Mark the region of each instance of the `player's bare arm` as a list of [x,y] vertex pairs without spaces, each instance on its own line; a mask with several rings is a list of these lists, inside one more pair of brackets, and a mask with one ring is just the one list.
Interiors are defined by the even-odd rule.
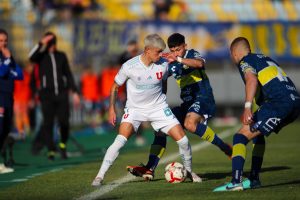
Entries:
[[245,107],[242,119],[243,124],[250,124],[252,120],[252,116],[251,103],[252,103],[255,96],[258,83],[257,76],[250,71],[247,71],[245,74],[245,95]]
[[205,63],[203,59],[198,59],[194,58],[196,59],[186,58],[181,58],[181,60],[177,57],[177,60],[178,62],[181,61],[180,64],[181,63],[187,66],[194,68],[200,68],[204,67],[204,63]]
[[116,116],[115,107],[118,91],[119,85],[116,83],[114,83],[111,88],[111,92],[109,106],[109,115],[108,119],[110,124],[114,126],[115,126],[116,122]]
[[194,68],[200,68],[204,67],[205,61],[203,59],[199,58],[185,58],[178,56],[173,52],[171,50],[171,53],[166,53],[162,56],[167,59],[169,63],[174,62],[179,62],[183,64],[184,65]]

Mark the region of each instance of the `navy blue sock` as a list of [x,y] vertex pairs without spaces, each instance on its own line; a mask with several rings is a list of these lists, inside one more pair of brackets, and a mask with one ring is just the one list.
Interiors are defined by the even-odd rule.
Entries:
[[251,165],[251,170],[249,179],[252,180],[259,180],[259,173],[260,173],[263,161],[263,158],[265,150],[265,140],[264,135],[260,135],[253,139],[252,162]]
[[152,170],[153,171],[155,170],[160,160],[160,159],[163,155],[165,151],[166,145],[166,140],[167,140],[166,136],[158,136],[156,134],[152,145],[151,146],[148,162],[146,166],[147,168]]
[[197,135],[201,137],[202,139],[212,143],[213,144],[217,146],[223,151],[224,151],[226,154],[228,150],[229,151],[231,152],[231,150],[230,146],[223,142],[223,140],[218,137],[212,129],[208,126],[202,123],[199,123],[197,126],[195,133]]
[[233,140],[233,144],[232,163],[232,183],[241,183],[242,179],[244,163],[245,163],[246,151],[246,146],[249,141],[244,135],[238,133],[234,135]]

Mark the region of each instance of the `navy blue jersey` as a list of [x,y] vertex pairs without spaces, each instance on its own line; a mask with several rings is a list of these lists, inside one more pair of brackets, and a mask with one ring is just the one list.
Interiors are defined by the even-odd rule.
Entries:
[[[211,86],[210,85],[209,80],[205,72],[205,68],[204,67],[200,68],[195,68],[189,67],[178,62],[174,62],[169,65],[168,72],[169,70],[169,75],[171,75],[175,78],[177,83],[181,90],[181,92],[180,96],[183,101],[183,102],[188,103],[195,101],[197,99],[204,99],[202,98],[208,99],[214,103],[214,99]],[[198,52],[192,49],[191,50],[187,50],[185,55],[184,58],[197,59],[202,59],[204,60]]]
[[259,105],[263,102],[284,102],[288,103],[300,98],[295,86],[291,80],[275,61],[265,55],[259,54],[250,53],[242,59],[238,65],[239,71],[241,75],[244,82],[245,80],[244,73],[249,70],[257,76],[259,83],[259,92],[255,99],[257,104]]
[[23,74],[21,68],[17,65],[15,63],[13,58],[4,58],[4,57],[0,51],[0,92],[11,93],[13,92],[14,84],[14,80],[19,79],[17,80],[23,79]]

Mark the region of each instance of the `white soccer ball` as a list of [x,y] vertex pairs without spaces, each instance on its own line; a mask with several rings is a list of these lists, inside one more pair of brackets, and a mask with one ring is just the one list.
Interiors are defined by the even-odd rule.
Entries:
[[165,167],[165,179],[170,183],[179,183],[183,182],[186,178],[187,174],[187,172],[185,168],[181,163],[177,162],[173,162],[169,164]]

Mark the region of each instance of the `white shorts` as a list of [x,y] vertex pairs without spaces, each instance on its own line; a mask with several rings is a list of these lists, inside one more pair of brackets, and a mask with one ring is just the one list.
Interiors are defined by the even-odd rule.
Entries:
[[180,124],[179,122],[169,107],[166,107],[162,109],[141,110],[139,109],[126,108],[124,109],[125,113],[122,117],[121,123],[123,122],[127,122],[132,124],[135,132],[137,131],[139,127],[142,122],[150,122],[152,127],[156,131],[161,131],[166,134],[167,134],[169,130],[175,126],[175,125]]

